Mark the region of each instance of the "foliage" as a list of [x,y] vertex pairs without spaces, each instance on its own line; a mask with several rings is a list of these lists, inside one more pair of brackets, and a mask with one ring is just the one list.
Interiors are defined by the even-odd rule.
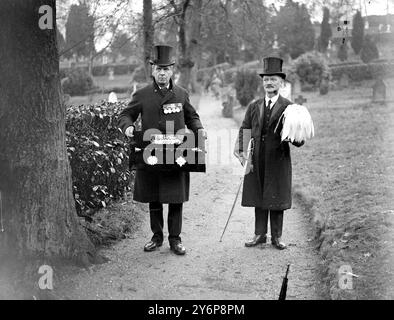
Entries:
[[337,56],[340,60],[341,61],[346,61],[348,58],[348,47],[346,42],[340,45],[338,49]]
[[375,79],[383,77],[394,77],[394,63],[385,62],[379,63],[372,62],[368,64],[347,64],[339,65],[330,68],[333,80],[339,80],[343,74],[347,74],[352,81],[358,81]]
[[124,102],[112,104],[105,102],[100,104],[92,105],[71,106],[67,111],[66,122],[66,133],[67,149],[72,171],[73,191],[78,214],[83,215],[87,212],[93,212],[98,209],[105,206],[113,200],[121,198],[126,190],[129,190],[130,173],[128,169],[128,157],[129,151],[127,142],[123,139],[123,135],[117,128],[117,114],[128,105]]
[[364,22],[360,11],[357,11],[353,18],[353,25],[352,34],[351,45],[355,53],[355,54],[359,54],[363,46],[364,34]]
[[84,95],[93,88],[93,79],[85,70],[77,68],[78,69],[71,69],[70,72],[66,73],[66,78],[62,85],[63,93],[68,94],[72,96],[79,95]]
[[123,32],[118,32],[115,36],[113,41],[111,45],[111,51],[112,55],[116,57],[116,56],[120,54],[121,56],[126,57],[130,56],[134,54],[134,49],[129,35]]
[[323,19],[321,25],[321,29],[319,41],[319,51],[324,52],[326,52],[328,46],[329,40],[332,36],[332,32],[331,27],[329,21],[330,16],[329,13],[329,9],[326,7],[324,7],[323,12]]
[[295,71],[300,80],[302,88],[318,89],[323,79],[330,79],[330,70],[327,62],[324,56],[320,53],[314,51],[312,52],[308,52],[300,56],[294,63],[295,67]]
[[[107,64],[103,65],[97,65],[92,67],[92,75],[95,76],[104,76],[109,74],[109,69],[113,69],[115,75],[131,74],[138,66],[139,65],[133,64]],[[139,82],[145,81],[145,77],[143,73],[139,72],[135,75],[138,80],[135,81],[141,81]],[[62,68],[61,70],[60,68],[60,73],[65,76],[69,71],[70,73],[71,68]],[[85,66],[87,67],[78,67],[78,69],[81,69],[87,71],[89,67]]]
[[360,55],[361,60],[365,63],[368,63],[375,59],[379,59],[379,52],[377,47],[375,43],[369,35],[366,35],[364,39],[363,46],[361,50]]
[[60,54],[64,51],[65,47],[66,43],[65,45],[65,40],[63,36],[59,31],[57,27],[56,30],[56,35],[57,41],[58,53]]
[[280,10],[274,20],[274,31],[278,37],[278,42],[280,49],[282,55],[289,54],[293,60],[306,52],[312,50],[314,46],[315,32],[309,14],[305,5],[301,5],[290,0],[288,0],[284,6]]
[[236,97],[239,102],[242,106],[247,106],[253,99],[257,91],[259,83],[259,79],[257,74],[255,72],[243,69],[236,72],[235,83]]
[[66,24],[66,52],[64,53],[65,57],[72,57],[73,53],[78,57],[89,57],[90,54],[95,52],[94,39],[94,17],[89,13],[89,9],[88,5],[84,2],[80,3],[81,4],[71,6]]

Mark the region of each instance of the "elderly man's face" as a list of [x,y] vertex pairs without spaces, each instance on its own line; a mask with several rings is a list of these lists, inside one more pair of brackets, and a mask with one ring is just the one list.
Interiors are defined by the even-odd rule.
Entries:
[[263,75],[263,85],[265,92],[273,94],[276,94],[279,90],[283,83],[283,80],[281,76],[275,75],[269,76],[265,75],[264,77]]
[[173,74],[173,66],[167,66],[163,67],[155,65],[153,67],[152,74],[157,84],[162,87],[163,86],[167,86]]

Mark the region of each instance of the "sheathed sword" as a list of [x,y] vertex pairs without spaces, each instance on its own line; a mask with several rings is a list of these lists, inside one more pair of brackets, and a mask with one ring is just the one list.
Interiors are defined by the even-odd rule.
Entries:
[[219,242],[222,242],[222,239],[227,227],[234,209],[243,183],[244,177],[249,171],[253,171],[253,163],[252,159],[254,150],[254,140],[255,139],[251,138],[248,145],[248,154],[247,159],[244,164],[243,166],[244,170],[244,174],[241,178],[237,192],[229,215],[225,226],[221,236]]

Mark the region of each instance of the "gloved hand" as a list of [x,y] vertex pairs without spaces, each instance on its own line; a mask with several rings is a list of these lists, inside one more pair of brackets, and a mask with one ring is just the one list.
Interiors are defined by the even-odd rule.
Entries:
[[239,152],[234,151],[234,154],[240,162],[242,166],[244,166],[247,160],[247,158],[244,152],[237,153]]
[[133,126],[129,126],[125,131],[125,135],[128,137],[133,137],[134,135],[134,128]]

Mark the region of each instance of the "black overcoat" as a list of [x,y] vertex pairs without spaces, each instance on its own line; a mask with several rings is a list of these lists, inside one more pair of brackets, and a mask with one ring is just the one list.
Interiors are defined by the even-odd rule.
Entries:
[[[264,103],[264,99],[259,99],[249,104],[236,141],[235,152],[247,151],[248,142],[252,136],[255,142],[254,152],[252,158],[253,170],[244,176],[242,199],[241,205],[247,207],[258,207],[271,210],[285,210],[290,208],[292,203],[291,191],[292,179],[292,171],[289,142],[281,142],[281,123],[276,127],[285,109],[292,102],[279,95],[278,100],[272,108],[267,133],[264,137],[261,133],[262,130],[260,122],[261,117],[260,110],[261,103]],[[299,144],[293,144],[300,147],[303,143]],[[260,176],[264,177],[262,182]],[[262,153],[258,152],[263,149]]]
[[[169,90],[164,96],[155,82],[135,92],[129,105],[119,114],[119,126],[123,132],[136,121],[139,115],[141,115],[142,132],[151,129],[156,129],[164,134],[170,132],[166,132],[166,125],[173,128],[175,133],[179,130],[186,127],[196,133],[198,130],[203,128],[199,116],[194,108],[190,103],[189,97],[186,90],[172,83],[171,79]],[[189,172],[153,172],[141,170],[136,170],[134,186],[134,200],[145,203],[151,202],[172,203],[181,203],[189,200],[190,177]],[[162,107],[165,104],[171,104],[173,103],[182,103],[182,108],[181,112],[165,114]]]

